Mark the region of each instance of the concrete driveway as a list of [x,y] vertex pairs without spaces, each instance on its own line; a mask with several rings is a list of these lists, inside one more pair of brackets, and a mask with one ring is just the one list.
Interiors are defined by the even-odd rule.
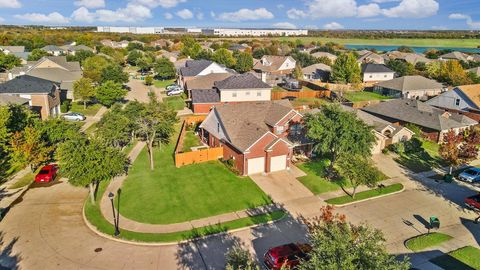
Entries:
[[163,91],[160,89],[153,86],[146,86],[143,81],[131,78],[129,82],[126,84],[130,89],[131,90],[127,93],[126,100],[134,101],[135,100],[145,103],[149,101],[148,92],[152,91],[156,94],[159,99],[159,101]]

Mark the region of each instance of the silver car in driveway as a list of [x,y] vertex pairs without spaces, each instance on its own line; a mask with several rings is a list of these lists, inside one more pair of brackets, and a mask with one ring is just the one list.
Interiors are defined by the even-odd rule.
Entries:
[[83,114],[71,112],[72,113],[67,113],[61,116],[64,120],[69,121],[84,121],[86,118]]
[[458,175],[458,179],[463,181],[471,183],[475,183],[480,181],[480,168],[476,168],[475,167],[467,169]]

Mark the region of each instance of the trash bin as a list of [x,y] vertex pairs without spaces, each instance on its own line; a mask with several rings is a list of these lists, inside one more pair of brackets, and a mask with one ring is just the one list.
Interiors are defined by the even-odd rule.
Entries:
[[440,227],[440,222],[438,218],[434,216],[431,216],[430,219],[430,227],[433,229],[437,229],[437,231]]
[[449,174],[445,174],[447,175],[444,175],[444,181],[447,183],[451,183],[453,180],[453,175]]

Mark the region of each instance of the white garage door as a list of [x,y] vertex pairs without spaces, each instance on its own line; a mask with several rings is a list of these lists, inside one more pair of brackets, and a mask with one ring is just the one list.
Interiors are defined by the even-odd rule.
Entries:
[[263,157],[259,157],[261,158],[256,158],[248,159],[248,173],[249,175],[258,173],[262,173],[264,172],[265,164],[265,158]]
[[271,157],[270,171],[272,172],[284,170],[286,169],[286,155],[281,155],[283,156],[279,156]]

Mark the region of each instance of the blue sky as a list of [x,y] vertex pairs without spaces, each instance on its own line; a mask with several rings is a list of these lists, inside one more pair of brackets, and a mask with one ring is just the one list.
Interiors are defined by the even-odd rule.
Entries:
[[0,21],[4,24],[76,25],[116,25],[201,27],[297,28],[340,29],[480,29],[480,0],[69,0],[0,0]]

